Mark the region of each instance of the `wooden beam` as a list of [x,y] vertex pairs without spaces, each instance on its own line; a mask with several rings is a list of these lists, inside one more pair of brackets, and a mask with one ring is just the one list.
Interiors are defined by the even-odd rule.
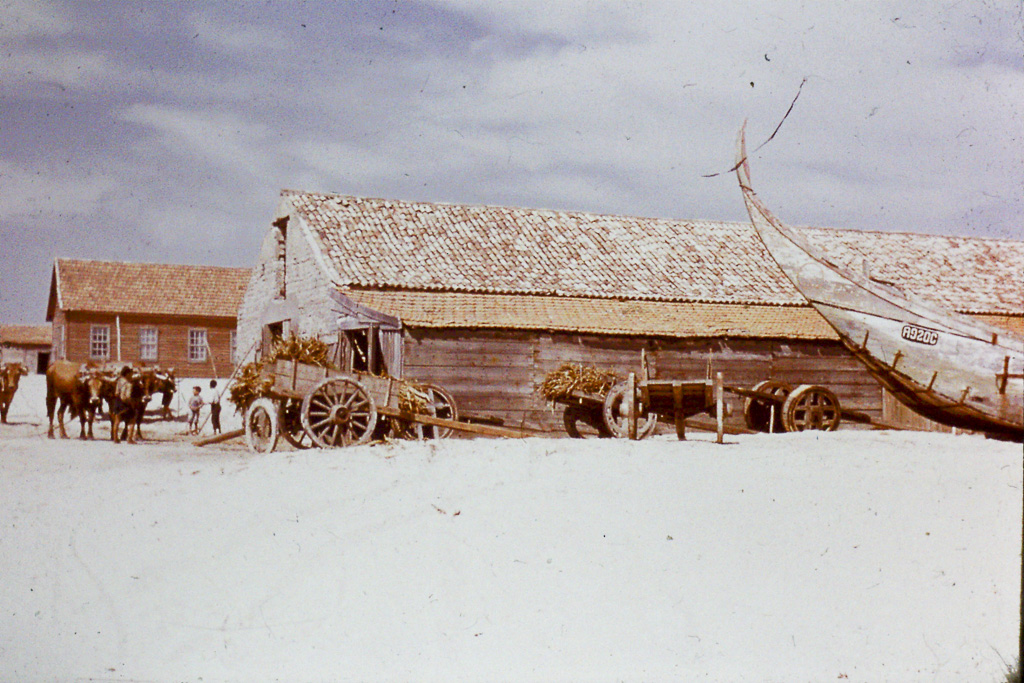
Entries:
[[199,439],[193,442],[193,445],[200,446],[204,446],[222,442],[245,435],[245,429],[237,429],[231,431],[222,433]]
[[524,438],[535,435],[529,431],[504,427],[499,427],[490,425],[457,421],[425,415],[408,413],[386,406],[378,406],[377,410],[378,414],[418,423],[448,428],[459,431],[486,436],[509,438]]

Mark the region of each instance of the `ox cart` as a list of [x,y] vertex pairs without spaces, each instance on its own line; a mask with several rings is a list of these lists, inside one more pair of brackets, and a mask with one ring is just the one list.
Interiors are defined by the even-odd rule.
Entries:
[[298,450],[313,446],[328,448],[365,444],[375,437],[412,438],[444,438],[457,431],[487,436],[518,438],[527,436],[526,432],[501,427],[460,421],[455,399],[441,387],[357,371],[345,371],[291,360],[280,359],[261,370],[261,378],[270,390],[246,409],[244,420],[245,437],[249,448],[256,453],[273,451],[281,437]]
[[651,378],[646,353],[641,353],[641,377],[631,372],[625,381],[612,385],[607,391],[600,394],[572,389],[552,399],[556,403],[563,405],[563,423],[567,433],[573,438],[581,438],[596,431],[596,436],[640,439],[648,437],[660,422],[673,425],[680,440],[685,439],[686,420],[701,413],[716,415],[720,433],[724,416],[724,406],[720,399],[720,378],[700,380],[657,380]]
[[803,384],[796,386],[776,380],[765,380],[749,388],[725,385],[718,372],[713,380],[710,371],[704,380],[663,380],[651,378],[646,353],[641,353],[641,374],[630,373],[627,380],[614,385],[602,393],[572,390],[552,400],[563,406],[563,423],[567,433],[576,439],[591,436],[643,439],[652,433],[659,422],[674,426],[679,440],[685,439],[687,420],[704,412],[716,418],[714,428],[721,433],[726,430],[723,422],[726,412],[722,395],[727,393],[743,397],[744,421],[749,432],[792,432],[808,430],[834,431],[838,428],[843,418],[860,423],[878,423],[864,413],[842,408],[836,393],[820,385]]

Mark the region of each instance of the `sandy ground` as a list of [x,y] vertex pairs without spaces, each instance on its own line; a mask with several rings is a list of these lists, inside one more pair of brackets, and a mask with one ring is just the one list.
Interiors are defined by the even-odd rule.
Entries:
[[729,437],[726,446],[698,433],[685,445],[665,436],[642,442],[552,439],[403,442],[354,448],[249,454],[239,443],[197,448],[184,437],[184,423],[146,424],[152,441],[134,446],[106,441],[48,440],[29,400],[0,431],[0,680],[206,681],[415,680],[442,681],[998,681],[1017,651],[1021,536],[1021,446],[972,436],[860,431]]

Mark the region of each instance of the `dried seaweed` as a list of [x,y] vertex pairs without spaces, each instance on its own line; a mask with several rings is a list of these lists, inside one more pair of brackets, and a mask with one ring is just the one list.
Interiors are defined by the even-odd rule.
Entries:
[[427,413],[429,401],[429,395],[423,388],[411,383],[406,382],[402,384],[397,398],[399,411],[414,414],[422,414]]
[[546,400],[553,401],[570,396],[575,391],[604,396],[617,381],[617,376],[613,373],[599,370],[595,367],[574,363],[565,363],[556,370],[548,374],[541,386],[540,391]]
[[273,376],[263,376],[263,368],[275,365],[277,360],[293,360],[322,367],[335,368],[330,361],[330,347],[322,341],[312,337],[306,338],[293,335],[277,342],[268,354],[258,361],[246,364],[241,368],[235,381],[229,390],[229,399],[236,407],[237,411],[244,413],[255,400],[268,395],[272,390],[274,383]]

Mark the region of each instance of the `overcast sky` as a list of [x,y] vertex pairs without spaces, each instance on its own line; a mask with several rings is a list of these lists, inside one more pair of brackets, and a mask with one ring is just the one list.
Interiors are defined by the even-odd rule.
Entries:
[[799,91],[800,96],[775,138],[751,159],[754,186],[779,217],[792,224],[1024,239],[1024,32],[1020,0],[897,2],[662,2],[452,1],[396,2],[75,2],[0,0],[0,323],[42,323],[54,257],[239,266],[252,265],[282,188],[426,201],[504,205],[691,219],[747,221],[734,176],[702,177],[731,167],[737,131],[746,118],[751,148],[768,138]]

